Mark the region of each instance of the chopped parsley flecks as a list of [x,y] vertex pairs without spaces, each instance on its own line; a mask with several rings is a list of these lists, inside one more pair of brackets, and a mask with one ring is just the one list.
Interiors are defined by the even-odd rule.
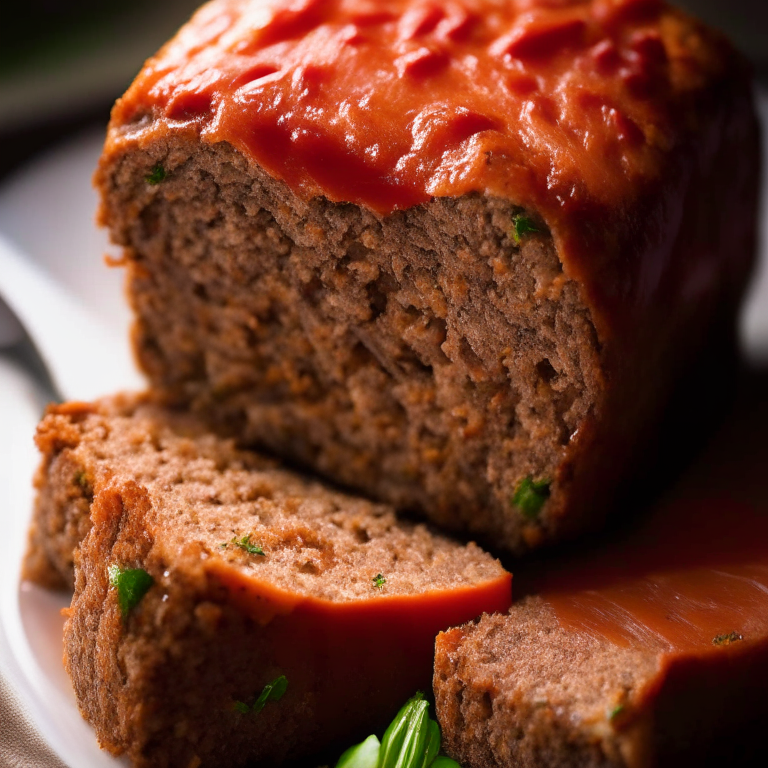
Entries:
[[166,172],[162,164],[156,164],[145,177],[146,183],[153,186],[162,182],[166,177]]
[[265,685],[262,691],[252,706],[242,701],[235,701],[233,706],[234,710],[240,713],[245,714],[249,712],[259,713],[269,701],[280,701],[286,692],[288,685],[287,679],[283,674],[271,682]]
[[536,519],[541,511],[544,504],[550,495],[550,489],[551,483],[548,479],[534,480],[531,476],[527,476],[519,482],[512,498],[512,504],[521,512],[523,516],[529,519]]
[[738,641],[743,640],[743,636],[735,631],[730,632],[730,633],[718,635],[712,639],[713,645],[720,646],[726,646]]
[[287,678],[282,674],[272,682],[266,685],[257,699],[253,707],[253,712],[258,713],[263,709],[267,702],[273,701],[277,702],[283,697],[286,692],[288,684]]
[[251,537],[251,534],[246,534],[239,538],[236,536],[231,539],[230,542],[224,542],[219,546],[222,548],[226,547],[230,543],[252,555],[266,556],[261,546],[250,541]]
[[78,486],[83,490],[87,492],[91,491],[91,485],[88,479],[87,475],[85,471],[80,469],[75,472],[74,477],[74,483]]
[[154,580],[150,574],[141,568],[124,570],[114,563],[108,569],[109,583],[117,592],[119,606],[123,617],[127,616],[132,609],[136,607],[153,584]]
[[386,577],[379,573],[372,578],[373,588],[382,590],[387,581]]
[[530,233],[538,233],[542,231],[534,224],[533,220],[521,214],[519,214],[513,217],[513,225],[511,233],[512,238],[515,245],[519,245],[523,236]]
[[617,718],[624,712],[626,708],[624,704],[619,704],[610,709],[608,713],[608,720],[613,721]]

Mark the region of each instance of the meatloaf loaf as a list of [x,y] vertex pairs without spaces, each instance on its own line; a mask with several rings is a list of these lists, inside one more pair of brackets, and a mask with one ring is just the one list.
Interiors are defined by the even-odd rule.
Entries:
[[479,622],[442,633],[437,641],[434,683],[438,716],[448,751],[466,768],[589,768],[678,768],[682,766],[765,765],[768,749],[761,727],[768,713],[768,512],[724,497],[667,504],[650,524],[601,552],[592,552],[551,567],[523,587],[535,592],[514,605],[507,616],[484,616]]
[[27,576],[47,583],[72,581],[74,556],[74,594],[65,628],[65,661],[82,714],[94,726],[102,746],[116,754],[126,752],[136,766],[171,767],[274,765],[378,730],[411,693],[430,684],[435,634],[441,629],[466,621],[485,611],[506,610],[510,603],[510,574],[475,545],[460,545],[419,526],[397,521],[391,508],[346,496],[284,470],[211,435],[195,420],[128,397],[91,404],[69,404],[52,408],[40,426],[37,441],[43,455]]
[[213,0],[147,65],[114,110],[96,181],[102,199],[101,220],[124,250],[137,356],[157,392],[209,414],[221,428],[353,488],[519,553],[598,521],[644,447],[675,381],[718,327],[728,332],[754,250],[758,134],[745,64],[720,36],[660,0],[453,0],[447,4],[418,0]]

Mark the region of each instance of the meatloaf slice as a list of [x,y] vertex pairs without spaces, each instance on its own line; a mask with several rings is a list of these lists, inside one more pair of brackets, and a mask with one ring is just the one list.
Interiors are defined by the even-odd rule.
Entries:
[[158,408],[142,399],[123,397],[94,404],[70,404],[53,407],[40,425],[37,440],[43,455],[27,577],[72,582],[74,549],[74,595],[65,628],[65,661],[82,714],[94,726],[102,746],[116,754],[126,752],[137,767],[272,765],[354,739],[379,727],[415,689],[430,684],[435,636],[439,630],[509,605],[511,576],[474,544],[462,545],[395,518],[391,508],[343,495],[210,435],[194,418]]
[[102,197],[101,219],[124,250],[137,354],[156,391],[211,415],[220,428],[358,490],[519,553],[599,520],[646,445],[674,382],[718,327],[727,334],[754,250],[758,135],[744,63],[719,36],[660,0],[587,0],[571,3],[391,0],[381,7],[359,0],[217,0],[207,5],[146,67],[115,108],[96,180]]
[[437,639],[434,684],[437,712],[447,750],[466,768],[532,768],[537,765],[564,768],[621,768],[742,765],[764,765],[768,751],[762,730],[755,726],[768,715],[765,693],[768,676],[768,511],[719,497],[696,502],[677,502],[664,508],[653,523],[602,552],[592,552],[558,565],[525,586],[538,592],[519,601],[506,616],[485,616],[476,623],[442,633]]

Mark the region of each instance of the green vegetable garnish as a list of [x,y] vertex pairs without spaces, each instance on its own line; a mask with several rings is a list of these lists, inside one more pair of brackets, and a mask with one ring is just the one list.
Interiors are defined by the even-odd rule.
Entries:
[[141,568],[122,571],[118,565],[114,564],[108,567],[109,584],[117,590],[118,601],[123,617],[127,616],[132,609],[136,607],[154,582],[153,577]]
[[378,739],[375,735],[371,735],[361,743],[350,748],[344,752],[337,763],[336,768],[378,768],[380,749],[380,743]]
[[428,710],[428,701],[418,701],[413,707],[409,715],[406,727],[404,731],[399,754],[395,760],[389,763],[382,761],[382,768],[422,768],[424,762],[427,743],[428,725],[429,721]]
[[235,711],[245,714],[251,711],[256,714],[260,712],[268,702],[273,701],[277,702],[285,695],[288,685],[287,679],[283,674],[265,686],[252,706],[244,702],[237,700],[234,703],[233,707]]
[[283,674],[272,682],[264,686],[264,688],[253,706],[253,711],[256,713],[260,712],[269,701],[279,701],[284,695],[287,689],[288,683],[287,679]]
[[386,730],[380,743],[374,734],[357,745],[345,751],[337,763],[335,768],[461,768],[457,762],[445,757],[438,757],[441,741],[440,725],[428,715],[429,702],[425,701],[423,693],[419,692],[402,707]]
[[386,583],[387,579],[379,572],[372,580],[374,588],[378,589],[382,589]]
[[219,546],[223,548],[231,543],[252,555],[266,556],[261,546],[257,544],[253,544],[250,542],[251,534],[247,534],[238,539],[236,536],[232,538],[230,542],[224,542]]
[[717,636],[713,638],[712,643],[717,646],[726,645],[730,645],[731,643],[743,640],[743,636],[735,631],[726,634],[722,634]]
[[164,168],[161,164],[156,164],[145,177],[145,181],[150,185],[156,185],[163,181],[166,177],[166,172]]
[[404,744],[406,734],[413,715],[428,706],[424,700],[422,692],[418,692],[415,696],[408,700],[395,717],[385,732],[381,742],[380,764],[379,768],[393,768],[397,763]]
[[544,504],[550,495],[550,481],[545,479],[534,481],[530,475],[519,482],[512,498],[512,502],[526,518],[531,519],[537,518]]
[[85,491],[90,490],[90,484],[87,478],[86,472],[82,469],[76,471],[73,479],[74,479],[75,484]]
[[441,735],[440,728],[437,722],[431,718],[427,718],[426,731],[426,737],[423,762],[422,760],[419,768],[427,768],[432,765],[439,751],[441,742]]
[[520,244],[522,236],[529,233],[539,233],[541,230],[537,227],[531,219],[521,214],[519,214],[513,217],[513,226],[511,234],[515,246]]
[[624,712],[625,708],[624,703],[619,705],[615,706],[608,712],[608,717],[611,722]]

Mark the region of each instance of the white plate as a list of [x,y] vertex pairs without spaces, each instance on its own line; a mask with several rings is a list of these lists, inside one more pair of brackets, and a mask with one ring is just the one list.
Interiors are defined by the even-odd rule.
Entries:
[[[67,596],[53,594],[28,585],[19,585],[18,576],[32,500],[30,482],[37,460],[31,439],[40,411],[39,394],[24,376],[0,356],[0,673],[12,685],[40,731],[56,753],[72,768],[112,768],[126,764],[100,751],[90,729],[79,716],[70,686],[61,666],[61,610],[68,602]],[[42,158],[0,189],[0,234],[8,238],[73,301],[95,317],[125,344],[128,315],[122,297],[121,272],[104,268],[101,257],[107,249],[106,237],[94,225],[96,198],[89,181],[101,147],[101,132],[83,136]],[[742,318],[742,339],[746,355],[753,360],[768,361],[768,226],[762,232],[762,262],[754,280]],[[760,107],[764,125],[768,125],[768,97],[761,95]],[[764,196],[764,221],[768,222],[768,196]]]
[[47,591],[28,584],[19,585],[18,576],[26,539],[26,530],[33,497],[30,479],[39,460],[32,440],[41,405],[39,390],[23,372],[0,356],[0,573],[0,674],[14,690],[21,705],[41,735],[64,763],[74,768],[124,768],[129,762],[113,758],[99,749],[92,731],[79,714],[71,687],[62,665],[62,619],[60,611],[69,604],[69,595]]
[[[74,359],[64,392],[80,391],[86,398],[107,387],[111,375],[112,389],[137,387],[141,381],[131,367],[127,341],[129,314],[123,299],[122,270],[106,269],[102,259],[108,248],[106,234],[95,227],[96,196],[90,182],[103,139],[101,131],[82,136],[42,157],[0,188],[0,236],[13,250],[0,241],[0,262],[6,270],[1,277],[8,283],[14,266],[14,281],[33,280],[38,309],[34,322],[54,329],[58,320],[62,332],[72,334],[72,324],[93,323],[100,343],[111,345],[106,373],[100,380],[81,360]],[[129,765],[126,759],[116,759],[99,749],[93,732],[79,714],[69,680],[62,667],[62,608],[69,605],[69,595],[19,583],[20,566],[26,543],[26,532],[33,499],[31,480],[39,459],[32,438],[42,410],[41,390],[0,349],[0,674],[14,691],[24,711],[57,756],[72,768],[117,768]],[[17,265],[14,260],[22,252],[26,261]],[[82,353],[85,357],[89,343],[84,340]]]

